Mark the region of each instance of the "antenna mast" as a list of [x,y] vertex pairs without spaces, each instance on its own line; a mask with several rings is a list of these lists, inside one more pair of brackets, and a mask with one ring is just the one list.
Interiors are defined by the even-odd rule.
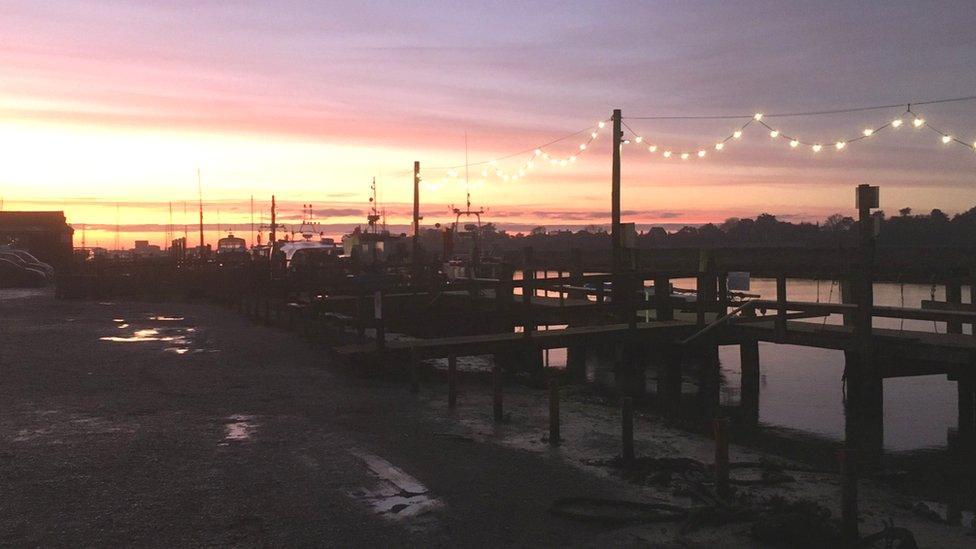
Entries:
[[204,218],[202,200],[202,184],[200,168],[197,168],[198,190],[199,218],[200,253],[202,258],[204,247]]

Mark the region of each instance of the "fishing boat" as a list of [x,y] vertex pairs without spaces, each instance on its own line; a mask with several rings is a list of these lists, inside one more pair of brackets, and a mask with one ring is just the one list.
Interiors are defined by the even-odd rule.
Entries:
[[[441,268],[448,281],[478,278],[498,279],[501,274],[501,260],[491,251],[486,251],[482,236],[482,217],[486,212],[484,208],[472,211],[470,191],[466,195],[466,209],[451,207],[455,218],[445,237],[444,262]],[[462,217],[466,220],[462,225]]]
[[377,203],[376,188],[376,181],[374,177],[371,186],[372,195],[369,199],[370,207],[366,218],[367,222],[366,228],[357,227],[349,234],[342,237],[342,248],[345,254],[357,263],[366,265],[398,262],[406,257],[406,241],[404,235],[393,235],[386,229],[385,216],[381,214]]

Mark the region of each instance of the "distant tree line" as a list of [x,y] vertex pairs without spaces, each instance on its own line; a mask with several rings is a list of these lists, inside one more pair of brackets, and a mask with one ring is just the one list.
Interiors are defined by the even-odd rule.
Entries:
[[[670,233],[659,226],[638,234],[635,241],[638,248],[723,246],[829,246],[852,245],[857,241],[856,220],[849,216],[835,214],[818,223],[804,222],[794,223],[777,219],[774,215],[763,213],[754,218],[730,218],[719,224],[710,223],[698,226],[687,226]],[[914,214],[910,208],[901,209],[896,217],[887,217],[884,211],[876,211],[874,215],[879,225],[878,245],[884,246],[976,246],[976,207],[951,217],[937,208],[923,214]],[[609,235],[604,227],[590,226],[576,231],[564,230],[549,231],[544,227],[536,227],[527,233],[508,234],[491,223],[487,223],[481,227],[482,242],[486,247],[501,250],[508,250],[531,246],[540,250],[564,250],[575,247],[583,250],[608,246]]]

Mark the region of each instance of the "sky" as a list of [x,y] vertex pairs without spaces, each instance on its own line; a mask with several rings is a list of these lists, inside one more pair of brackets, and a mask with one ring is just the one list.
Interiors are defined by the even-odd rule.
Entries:
[[[274,193],[286,222],[300,220],[302,204],[311,203],[326,232],[339,234],[364,219],[372,177],[392,228],[409,222],[413,161],[421,162],[424,224],[450,221],[449,205],[463,203],[468,190],[475,205],[490,208],[486,219],[508,228],[609,225],[610,133],[606,126],[590,144],[589,133],[619,107],[631,141],[622,151],[624,220],[642,225],[700,223],[767,212],[788,220],[815,220],[853,209],[853,186],[863,182],[882,186],[882,209],[962,211],[976,205],[976,100],[912,107],[926,124],[885,130],[838,150],[832,145],[902,116],[905,107],[817,116],[763,118],[771,127],[805,142],[826,144],[819,154],[806,145],[794,149],[756,122],[719,152],[713,147],[750,119],[662,120],[645,117],[806,112],[976,96],[976,3],[968,2],[414,2],[271,1],[0,1],[0,193],[4,209],[61,210],[92,245],[114,246],[116,225],[124,247],[137,237],[161,242],[170,219],[181,237],[184,223],[194,223],[200,170],[209,241],[231,224],[250,239],[251,195],[258,225]],[[561,138],[541,152],[567,161],[564,167],[534,156],[534,148]],[[945,146],[933,128],[960,139]]]

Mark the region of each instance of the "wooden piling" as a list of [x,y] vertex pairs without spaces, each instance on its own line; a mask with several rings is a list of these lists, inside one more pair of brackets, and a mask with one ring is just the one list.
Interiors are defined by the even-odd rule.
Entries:
[[658,321],[673,320],[673,309],[670,297],[671,297],[670,279],[666,277],[656,277],[654,281],[656,308],[656,316]]
[[[951,306],[955,306],[954,309],[958,310],[962,302],[961,284],[958,280],[954,279],[947,282],[945,286],[946,299],[946,303]],[[958,320],[948,320],[946,325],[947,327],[947,333],[958,334],[962,334],[962,321]]]
[[786,337],[787,326],[786,313],[787,292],[786,279],[785,275],[778,275],[776,279],[776,287],[777,315],[775,321],[775,334],[778,341],[783,341]]
[[635,458],[634,451],[633,400],[629,397],[624,397],[621,401],[622,439],[622,458],[624,463],[629,465],[633,463]]
[[841,479],[841,533],[844,546],[855,547],[859,540],[858,513],[858,477],[857,465],[858,453],[853,449],[846,448],[838,451]]
[[741,390],[740,407],[742,413],[743,423],[749,426],[754,426],[758,424],[759,417],[760,383],[760,361],[758,340],[748,340],[740,343],[740,372],[741,379],[740,386]]
[[502,369],[498,364],[494,364],[492,368],[493,405],[493,417],[496,422],[500,422],[504,420],[503,399],[503,382]]
[[715,418],[713,421],[713,428],[715,447],[715,481],[717,494],[721,497],[726,499],[731,495],[729,479],[729,449],[728,430],[729,422],[727,418]]
[[559,386],[558,381],[554,376],[550,375],[548,379],[549,409],[549,444],[554,446],[560,444],[560,417]]
[[457,402],[457,356],[454,354],[450,354],[448,358],[448,405],[450,409],[455,409]]

